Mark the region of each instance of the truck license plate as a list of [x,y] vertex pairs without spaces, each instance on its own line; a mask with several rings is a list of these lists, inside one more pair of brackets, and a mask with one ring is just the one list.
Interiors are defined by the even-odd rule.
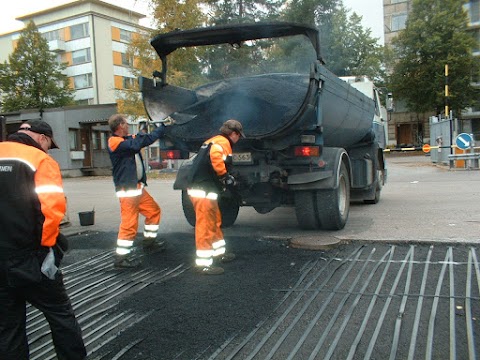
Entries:
[[250,152],[244,152],[242,153],[233,153],[232,156],[233,164],[252,164],[252,157]]

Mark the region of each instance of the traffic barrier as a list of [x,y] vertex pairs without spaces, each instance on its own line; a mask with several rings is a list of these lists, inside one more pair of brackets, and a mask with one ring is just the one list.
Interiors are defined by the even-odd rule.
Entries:
[[[433,149],[460,149],[457,145],[445,146],[431,146],[427,144],[426,144],[421,147],[406,147],[398,148],[386,149],[382,150],[385,152],[406,151],[422,151],[426,153],[428,153]],[[472,147],[472,149],[480,149],[480,147]]]

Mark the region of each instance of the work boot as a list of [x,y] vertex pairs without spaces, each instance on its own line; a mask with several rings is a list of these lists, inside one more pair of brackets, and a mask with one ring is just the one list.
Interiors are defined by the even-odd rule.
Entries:
[[164,250],[166,246],[166,242],[162,240],[158,239],[148,238],[149,239],[144,239],[142,243],[143,250],[146,252],[155,252],[157,251]]
[[224,269],[220,267],[212,266],[200,267],[196,266],[195,268],[196,272],[197,272],[204,275],[219,275],[224,273]]
[[129,254],[125,255],[115,255],[114,266],[116,268],[136,268],[140,266],[141,266],[141,261],[139,258],[135,258],[133,257]]
[[219,257],[219,261],[222,263],[227,263],[233,261],[236,257],[234,253],[225,253]]

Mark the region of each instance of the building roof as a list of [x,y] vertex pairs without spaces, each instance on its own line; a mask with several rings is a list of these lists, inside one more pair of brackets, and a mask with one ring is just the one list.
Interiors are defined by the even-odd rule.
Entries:
[[76,0],[71,2],[54,7],[28,14],[15,18],[15,20],[21,21],[25,22],[35,17],[70,8],[76,7],[80,5],[89,4],[94,4],[98,5],[128,14],[135,17],[141,19],[146,17],[146,15],[135,11],[104,2],[100,0]]

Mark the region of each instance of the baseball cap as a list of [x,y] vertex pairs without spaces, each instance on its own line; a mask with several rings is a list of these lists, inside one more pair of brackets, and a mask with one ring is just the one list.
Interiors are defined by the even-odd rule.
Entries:
[[246,137],[243,131],[243,127],[241,123],[238,121],[233,119],[229,119],[224,123],[220,129],[221,132],[224,133],[228,134],[232,131],[238,132],[242,138],[246,138]]
[[39,134],[43,134],[51,139],[51,144],[52,142],[50,149],[59,148],[55,141],[53,137],[53,131],[50,125],[47,123],[41,120],[29,120],[25,122],[20,126],[19,130],[28,130]]

